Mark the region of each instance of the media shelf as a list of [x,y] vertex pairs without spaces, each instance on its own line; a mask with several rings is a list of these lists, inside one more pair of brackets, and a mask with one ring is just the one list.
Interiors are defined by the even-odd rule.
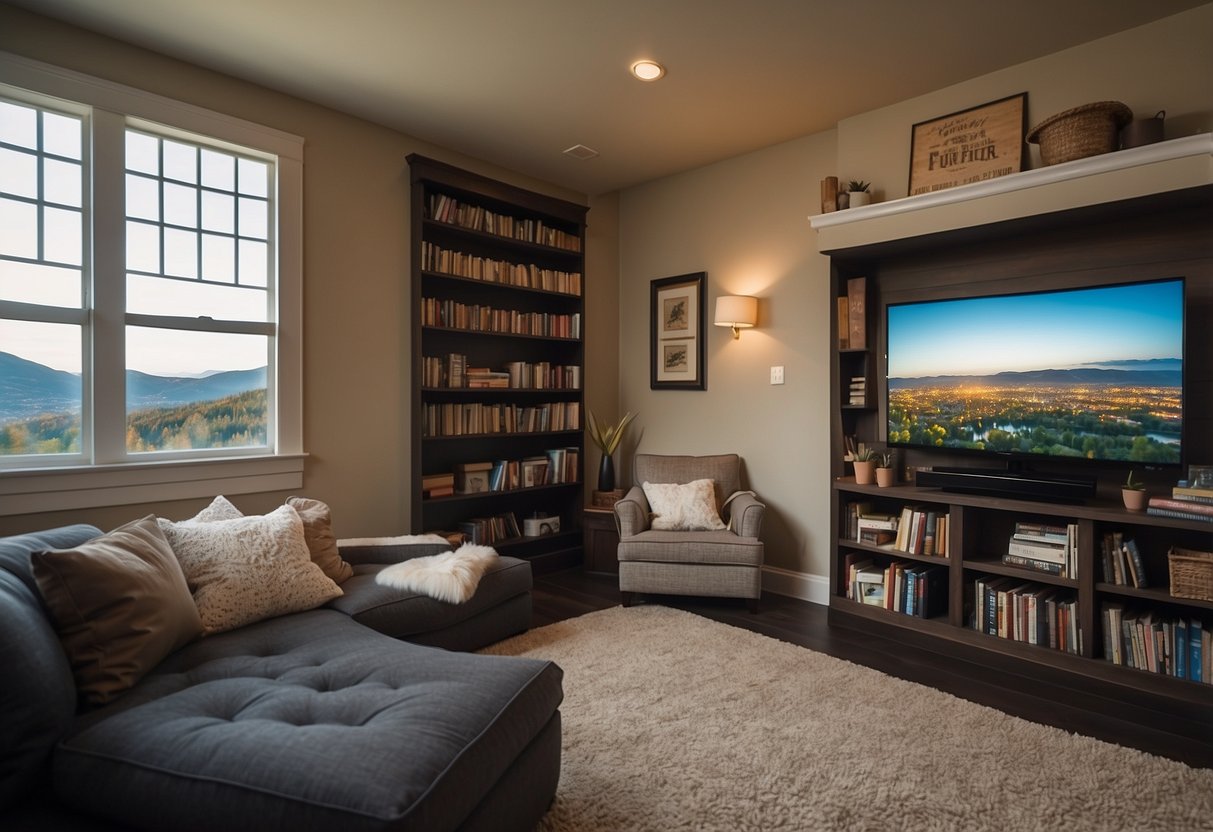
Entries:
[[[411,522],[413,532],[450,531],[473,528],[476,521],[512,513],[520,528],[525,519],[540,516],[559,518],[560,532],[535,537],[497,538],[491,544],[501,552],[530,559],[537,572],[575,565],[581,558],[580,510],[583,503],[584,297],[585,206],[525,190],[415,154],[408,156],[411,180],[412,251]],[[575,481],[470,493],[427,495],[422,481],[453,472],[468,464],[519,461],[545,455],[550,450],[576,455]],[[468,381],[467,367],[504,375],[515,365],[509,386],[480,386]],[[511,426],[525,417],[538,426],[556,425],[556,430],[486,432],[475,429],[499,424]],[[576,385],[530,386],[532,377],[547,380],[553,370]],[[469,428],[476,432],[446,433]]]
[[[1128,727],[1213,746],[1213,685],[1131,667],[1108,659],[1117,640],[1125,637],[1110,624],[1109,610],[1118,609],[1164,627],[1197,621],[1213,626],[1213,601],[1173,597],[1169,591],[1168,553],[1172,546],[1213,552],[1213,524],[1127,511],[1121,503],[1120,486],[1131,466],[1152,495],[1165,494],[1185,472],[1136,462],[1082,468],[1063,460],[1041,462],[1034,473],[1038,478],[1088,476],[1095,480],[1095,493],[1069,505],[1027,495],[1008,497],[949,491],[911,484],[918,469],[1000,464],[941,449],[893,447],[898,484],[884,488],[856,483],[847,453],[854,444],[887,448],[890,429],[885,394],[888,346],[885,325],[888,306],[922,301],[1024,293],[1181,277],[1185,278],[1184,453],[1186,463],[1213,463],[1213,251],[1206,224],[1213,211],[1213,185],[1199,184],[1189,188],[955,229],[915,228],[915,232],[863,241],[866,231],[858,213],[846,235],[822,235],[820,249],[830,256],[830,295],[841,308],[832,317],[830,460],[832,535],[828,621],[839,626],[950,654],[972,664],[977,679],[983,667],[1016,676],[1029,691],[1036,681],[1064,706],[1071,703],[1124,720]],[[891,562],[940,566],[947,571],[947,605],[943,614],[926,620],[847,598],[849,566],[865,558],[881,569]],[[1009,596],[1072,602],[1073,653],[976,630],[977,588],[995,582]],[[948,514],[947,558],[917,556],[852,539],[846,505],[866,501],[875,513],[894,514],[904,505],[926,507]],[[1018,523],[1034,522],[1067,528],[1067,559],[1059,567],[1038,562],[1035,569],[1003,562]],[[1104,574],[1103,539],[1114,534],[1134,540],[1141,554],[1145,587],[1113,581]],[[863,348],[854,350],[842,337],[842,301],[857,278],[863,278],[866,333]],[[863,403],[851,404],[852,380],[863,378]],[[858,241],[842,248],[831,243],[844,237]]]

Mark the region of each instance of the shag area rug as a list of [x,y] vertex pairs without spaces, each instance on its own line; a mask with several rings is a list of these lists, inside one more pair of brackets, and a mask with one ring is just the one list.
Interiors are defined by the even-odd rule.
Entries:
[[1032,723],[917,684],[682,611],[651,605],[600,611],[531,631],[482,651],[551,659],[564,669],[562,774],[556,800],[538,828],[545,830],[899,830],[1064,830],[1070,832],[1121,830],[1213,830],[1213,772]]

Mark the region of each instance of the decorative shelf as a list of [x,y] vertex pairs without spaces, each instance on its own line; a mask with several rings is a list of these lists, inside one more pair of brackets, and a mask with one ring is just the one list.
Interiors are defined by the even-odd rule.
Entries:
[[[999,222],[1213,184],[1213,134],[1206,133],[1113,152],[930,193],[808,217],[812,228],[818,232],[818,250],[823,253]],[[980,199],[980,206],[969,204]]]

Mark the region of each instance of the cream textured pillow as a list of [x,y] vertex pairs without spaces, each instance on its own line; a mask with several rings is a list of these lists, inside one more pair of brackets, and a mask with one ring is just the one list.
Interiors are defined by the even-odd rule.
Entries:
[[160,524],[181,566],[193,595],[206,635],[236,628],[263,619],[313,608],[343,594],[341,589],[312,562],[305,540],[302,521],[293,507],[285,505],[266,515],[205,522],[194,520],[175,523],[160,519]]
[[652,511],[651,529],[657,530],[701,531],[708,530],[720,530],[726,528],[715,507],[714,482],[710,479],[701,479],[684,484],[643,482],[642,487]]
[[70,549],[35,552],[31,557],[31,569],[71,664],[81,700],[91,706],[105,704],[135,684],[169,654],[201,635],[202,625],[182,571],[154,516],[147,516]]
[[215,496],[211,503],[191,519],[195,522],[209,522],[234,519],[244,516],[242,512],[223,495]]

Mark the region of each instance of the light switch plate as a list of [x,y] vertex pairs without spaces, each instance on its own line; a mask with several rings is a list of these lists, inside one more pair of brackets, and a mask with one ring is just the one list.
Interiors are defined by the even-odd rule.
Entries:
[[770,369],[770,385],[779,385],[784,384],[784,366],[772,366]]

